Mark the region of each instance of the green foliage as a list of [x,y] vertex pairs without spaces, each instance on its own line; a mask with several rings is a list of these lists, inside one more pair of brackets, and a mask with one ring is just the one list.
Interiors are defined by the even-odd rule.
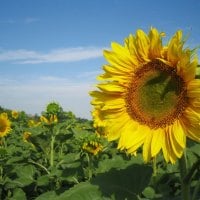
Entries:
[[65,199],[76,200],[78,199],[83,200],[102,200],[102,195],[100,191],[99,191],[97,186],[93,185],[88,182],[83,182],[78,184],[74,187],[68,190],[62,194],[56,199],[61,200],[67,200]]
[[53,102],[52,102],[48,104],[46,108],[46,113],[51,114],[58,115],[59,113],[63,112],[63,110],[61,106],[57,103]]
[[114,196],[116,200],[126,199],[129,200],[136,199],[137,195],[141,193],[149,183],[152,173],[152,168],[148,166],[143,165],[133,164],[133,165],[126,167],[128,168],[117,170],[119,169],[112,169],[107,172],[100,174],[94,178],[95,179],[91,182],[95,185],[98,185],[103,194],[109,196],[109,197]]
[[[152,163],[144,164],[140,150],[136,156],[127,155],[126,152],[118,151],[116,142],[108,142],[103,138],[101,138],[96,135],[91,121],[84,119],[76,118],[72,112],[65,112],[58,103],[52,103],[48,104],[46,111],[42,114],[47,117],[53,114],[58,117],[58,121],[53,123],[40,122],[39,116],[29,116],[24,112],[20,112],[17,119],[11,118],[11,111],[0,107],[1,112],[7,112],[12,122],[12,131],[7,137],[0,139],[0,199],[4,200],[24,200],[28,199],[45,200],[111,200],[120,200],[159,199],[180,200],[181,185],[178,164],[167,164],[163,159],[162,155],[158,155],[156,165],[157,173],[153,172]],[[200,145],[189,140],[187,147],[188,173],[184,178],[191,183],[191,192],[192,200],[200,199]],[[83,149],[83,144],[91,141],[99,143],[103,148],[95,155]],[[35,125],[30,126],[29,121],[34,120]]]

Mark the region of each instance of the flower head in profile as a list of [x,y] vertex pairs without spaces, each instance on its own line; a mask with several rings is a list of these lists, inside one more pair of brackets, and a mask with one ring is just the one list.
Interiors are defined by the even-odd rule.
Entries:
[[140,146],[142,149],[144,161],[148,161],[162,151],[165,159],[168,162],[175,163],[176,159],[181,157],[186,146],[186,137],[196,141],[200,141],[200,80],[196,79],[196,72],[198,61],[194,51],[184,47],[185,42],[182,38],[182,31],[179,29],[167,43],[163,45],[162,39],[165,34],[152,27],[147,35],[143,30],[137,30],[135,35],[131,35],[125,39],[124,45],[113,42],[111,51],[104,50],[104,55],[108,62],[103,68],[105,73],[99,76],[98,90],[90,92],[93,99],[91,103],[94,107],[93,114],[94,124],[97,129],[103,129],[108,140],[118,140],[118,148],[128,151],[130,154],[134,154]]
[[57,115],[50,114],[50,116],[48,117],[43,116],[43,114],[40,118],[40,121],[45,124],[48,125],[56,124],[58,121]]
[[93,155],[96,155],[100,153],[103,149],[102,141],[100,137],[96,134],[90,134],[86,135],[83,139],[81,143],[82,143],[82,147],[81,147],[83,151],[89,153]]
[[25,131],[23,134],[23,141],[25,142],[29,142],[30,141],[31,133],[32,132]]
[[32,135],[31,137],[32,133],[28,131],[25,131],[22,136],[23,140],[23,142],[27,143],[27,144],[31,145],[31,147],[35,149],[35,146],[32,142]]
[[0,116],[0,138],[6,136],[11,130],[11,123],[9,119],[8,120],[8,116],[7,113],[1,113]]
[[36,127],[40,125],[42,123],[37,121],[31,119],[31,120],[28,121],[28,126],[31,127]]
[[82,149],[85,151],[94,155],[98,155],[97,154],[102,151],[103,147],[100,142],[96,141],[91,141],[93,140],[86,142],[83,143]]

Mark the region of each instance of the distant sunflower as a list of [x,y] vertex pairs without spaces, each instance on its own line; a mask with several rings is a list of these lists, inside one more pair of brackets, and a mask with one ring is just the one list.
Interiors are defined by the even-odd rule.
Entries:
[[99,90],[90,92],[93,98],[92,103],[94,107],[93,114],[95,128],[100,129],[109,141],[119,139],[117,148],[126,150],[133,155],[141,145],[143,148],[143,157],[145,162],[149,161],[153,157],[154,157],[162,150],[164,157],[167,162],[175,163],[176,159],[181,157],[186,144],[186,136],[196,141],[200,141],[200,80],[195,78],[198,61],[194,51],[183,47],[185,43],[182,38],[182,30],[177,31],[166,45],[162,45],[162,38],[165,34],[159,33],[157,29],[151,28],[148,35],[141,30],[137,30],[136,35],[131,35],[125,39],[125,44],[122,46],[114,42],[112,44],[112,51],[104,50],[104,55],[109,64],[103,66],[105,73],[97,77],[101,81],[97,86]]
[[8,118],[7,113],[1,113],[0,116],[0,138],[6,136],[11,130],[11,123]]
[[29,141],[31,137],[31,132],[25,131],[23,134],[23,141],[25,142],[29,142]]
[[18,111],[14,110],[13,109],[11,113],[12,117],[12,118],[16,119],[20,116],[19,115]]
[[42,123],[37,121],[31,120],[28,121],[28,126],[31,127],[35,127],[40,125]]
[[50,114],[50,115],[49,119],[44,116],[42,116],[40,117],[40,121],[48,125],[50,125],[58,122],[58,119],[56,115]]
[[96,155],[100,152],[102,151],[103,147],[99,142],[95,141],[87,141],[89,142],[84,142],[82,148],[83,150],[94,155]]

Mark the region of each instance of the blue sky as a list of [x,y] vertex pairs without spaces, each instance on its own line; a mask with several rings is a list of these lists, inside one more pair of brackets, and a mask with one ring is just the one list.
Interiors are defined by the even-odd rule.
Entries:
[[135,33],[138,28],[148,31],[151,26],[167,33],[166,39],[169,39],[177,29],[182,29],[185,35],[190,35],[186,44],[192,48],[200,45],[200,0],[156,0],[152,1],[146,0],[39,0],[0,0],[0,105],[6,108],[22,110],[32,114],[36,113],[40,114],[45,108],[48,102],[55,101],[60,103],[64,110],[70,110],[75,113],[77,117],[90,118],[90,98],[87,92],[93,89],[96,82],[95,77],[101,72],[101,66],[106,63],[102,55],[102,50],[110,48],[110,43],[113,41],[123,44],[123,40],[131,33]]

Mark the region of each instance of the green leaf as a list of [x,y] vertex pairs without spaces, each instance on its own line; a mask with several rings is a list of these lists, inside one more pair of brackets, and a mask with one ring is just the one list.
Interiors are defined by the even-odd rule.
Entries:
[[190,146],[190,151],[192,151],[196,156],[200,157],[200,144],[197,143],[195,144],[191,147]]
[[144,191],[142,193],[145,197],[149,199],[153,199],[155,196],[155,192],[153,188],[151,187],[146,187]]
[[152,173],[152,168],[148,166],[144,165],[135,164],[131,166],[129,166],[124,169],[116,170],[118,169],[112,169],[108,172],[101,174],[100,174],[92,180],[92,183],[99,186],[104,196],[110,196],[115,193],[115,198],[116,200],[120,200],[124,199],[131,200],[135,199],[137,194],[140,194],[145,188],[149,184]]
[[139,156],[135,157],[133,157],[129,160],[124,160],[121,155],[117,155],[115,156],[111,159],[106,159],[102,161],[99,161],[99,165],[97,171],[97,173],[101,173],[109,171],[111,168],[120,169],[126,168],[128,166],[132,164],[140,164],[142,163],[140,158]]
[[25,177],[22,177],[18,178],[14,180],[13,179],[13,183],[14,183],[20,187],[24,187],[29,185],[35,181],[33,180]]
[[72,163],[77,160],[80,159],[80,153],[67,153],[69,154],[65,155],[62,161],[62,163]]
[[25,159],[22,157],[13,157],[9,159],[6,163],[7,164],[13,164],[19,162],[21,162]]
[[16,173],[17,174],[17,178],[15,178],[12,182],[12,184],[16,185],[20,187],[23,187],[29,185],[35,181],[34,178],[34,174],[35,176],[36,171],[35,167],[31,165],[28,165],[24,166],[16,166],[14,170],[13,169],[13,173]]
[[37,186],[47,186],[49,183],[49,176],[47,175],[42,176],[38,177],[37,182]]
[[36,198],[35,200],[57,200],[58,198],[58,197],[55,192],[56,191],[50,191],[45,193],[44,193]]
[[19,199],[22,200],[26,200],[27,199],[26,196],[25,192],[20,188],[16,188],[13,192],[13,196],[9,199],[11,200],[15,200]]
[[17,167],[15,171],[16,171],[17,175],[19,178],[23,178],[31,180],[33,180],[33,177],[36,172],[36,170],[34,166],[32,165],[27,165],[25,166],[21,166]]
[[68,200],[66,199],[73,200],[101,200],[103,199],[101,193],[98,189],[98,186],[93,185],[87,182],[83,182],[78,184],[72,188],[66,191],[62,194],[61,194],[57,200]]
[[0,146],[0,157],[2,157],[6,156],[7,152],[8,151],[4,148],[1,148]]

